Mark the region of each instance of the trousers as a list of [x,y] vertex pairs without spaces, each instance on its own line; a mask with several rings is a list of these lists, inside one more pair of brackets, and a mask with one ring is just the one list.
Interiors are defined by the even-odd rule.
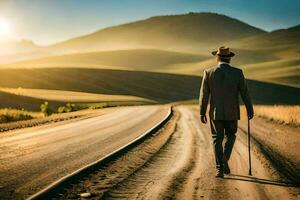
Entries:
[[[235,142],[238,123],[237,120],[210,120],[210,123],[212,136],[214,148],[214,152],[216,164],[216,168],[218,169],[222,169],[224,160],[228,161],[231,155],[233,147]],[[226,137],[226,139],[223,152],[223,144],[224,134]]]

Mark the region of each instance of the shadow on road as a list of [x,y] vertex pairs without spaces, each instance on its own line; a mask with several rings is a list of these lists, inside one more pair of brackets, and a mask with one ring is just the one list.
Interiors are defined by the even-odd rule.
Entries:
[[224,177],[224,179],[237,180],[242,181],[253,182],[261,184],[275,185],[279,186],[290,187],[299,187],[300,185],[296,183],[280,181],[278,180],[271,180],[259,178],[252,176],[238,175],[234,174],[230,174],[229,176]]

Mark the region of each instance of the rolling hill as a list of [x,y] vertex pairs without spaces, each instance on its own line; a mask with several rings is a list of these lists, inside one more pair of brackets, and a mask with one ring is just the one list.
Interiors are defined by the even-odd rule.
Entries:
[[[45,102],[45,99],[41,99],[12,94],[0,91],[0,97],[1,101],[0,105],[0,109],[5,108],[16,109],[20,109],[18,110],[24,109],[28,111],[40,111],[40,105]],[[51,101],[50,104],[51,108],[55,109],[60,106],[64,105],[65,103],[57,101]]]
[[[169,103],[179,101],[193,100],[198,98],[201,79],[199,76],[161,73],[136,71],[97,69],[68,68],[66,69],[60,68],[42,69],[4,69],[0,70],[2,78],[0,80],[0,87],[42,89],[68,91],[112,95],[126,95],[144,98],[160,103]],[[300,100],[300,90],[297,88],[251,80],[247,82],[255,103],[260,104],[286,104],[297,105]],[[7,107],[15,107],[29,109],[38,110],[40,103],[44,101],[47,97],[35,96],[36,98],[7,93],[2,91],[0,94],[1,99],[0,108]],[[60,103],[55,101],[54,103]]]
[[[271,59],[258,61],[251,55],[249,55],[249,59],[251,59],[255,62],[249,63],[241,63],[244,65],[243,68],[248,77],[254,79],[277,83],[294,86],[300,88],[300,64],[299,60],[300,52],[300,25],[289,28],[277,30],[271,32],[245,38],[231,42],[230,45],[236,48],[240,48],[245,50],[259,53],[263,56],[269,55]],[[241,59],[238,56],[237,59]]]
[[52,56],[73,53],[85,53],[93,51],[108,51],[126,49],[156,49],[197,53],[203,54],[228,41],[245,38],[266,32],[236,19],[223,15],[212,13],[190,13],[187,14],[151,17],[147,19],[120,25],[103,29],[93,33],[48,46],[38,46],[30,40],[10,41],[0,45],[0,64],[5,64],[28,60],[37,59]]
[[[246,77],[257,80],[270,82],[293,86],[300,88],[300,65],[299,61],[300,51],[300,25],[290,28],[278,30],[271,32],[227,42],[225,43],[232,48],[236,55],[232,60],[233,65],[243,69]],[[175,64],[164,67],[161,71],[166,71],[170,73],[189,74],[197,74],[202,75],[204,69],[216,65],[215,58],[211,57],[209,59],[195,63]]]
[[[300,48],[299,41],[300,31],[298,26],[271,32],[266,32],[227,16],[210,13],[190,13],[185,15],[175,15],[154,17],[144,20],[104,29],[94,33],[47,47],[45,52],[54,52],[60,55],[19,62],[7,65],[1,65],[0,70],[1,75],[0,87],[5,87],[10,89],[0,91],[0,107],[25,108],[31,110],[38,110],[40,104],[45,100],[51,100],[52,105],[60,105],[64,102],[98,102],[123,98],[136,99],[142,98],[148,101],[160,103],[167,103],[197,99],[203,70],[216,64],[215,57],[211,56],[210,51],[222,44],[229,45],[237,55],[232,61],[233,65],[243,69],[247,78],[252,78],[248,82],[255,104],[299,104],[300,100],[300,63],[299,58]],[[27,89],[18,95],[18,87]]]
[[160,50],[150,49],[136,49],[132,50],[123,50],[107,51],[95,52],[72,54],[57,56],[48,57],[34,60],[19,62],[12,64],[6,65],[2,65],[2,68],[33,68],[56,67],[76,67],[89,68],[94,67],[99,68],[122,69],[149,70],[153,69],[162,68],[167,65],[182,63],[192,63],[202,61],[210,57],[197,54],[184,53]]
[[292,27],[286,29],[282,29],[257,35],[256,35],[241,39],[238,39],[229,43],[232,46],[237,48],[250,49],[267,49],[271,51],[279,51],[279,52],[288,50],[288,48],[298,46],[298,50],[299,49],[300,39],[300,25]]
[[[250,79],[257,80],[265,82],[269,82],[296,87],[300,89],[300,66],[299,57],[289,57],[279,56],[275,54],[267,53],[263,53],[267,50],[240,50],[238,49],[233,51],[238,55],[232,59],[232,65],[237,67],[243,69],[245,76]],[[212,58],[202,61],[195,63],[188,63],[168,65],[161,69],[154,71],[163,72],[191,75],[197,75],[202,76],[204,69],[215,66],[216,62],[215,58]]]
[[76,38],[50,46],[51,49],[62,52],[80,52],[105,50],[146,48],[165,49],[184,51],[206,50],[211,47],[218,45],[226,41],[230,41],[264,33],[264,31],[236,19],[223,15],[211,13],[190,13],[188,14],[152,17],[148,19],[103,29],[91,34]]
[[156,103],[143,98],[125,95],[108,95],[82,92],[78,92],[61,90],[36,89],[35,89],[13,88],[0,88],[0,91],[3,92],[11,94],[19,95],[20,96],[31,97],[39,99],[43,99],[52,101],[56,101],[72,103],[77,103],[84,102],[82,103],[90,102],[88,103],[97,102],[95,103],[102,102],[117,101],[119,102],[124,101],[122,102],[137,101],[143,102]]
[[[48,57],[34,60],[19,62],[7,65],[2,65],[1,68],[87,68],[112,69],[147,71],[194,75],[202,76],[203,70],[216,65],[216,58],[208,54],[204,55],[185,53],[151,49],[136,49],[132,50],[123,50],[95,52],[75,54],[70,54],[59,56]],[[245,73],[246,77],[257,80],[266,81],[300,87],[300,77],[299,62],[297,58],[280,55],[276,51],[272,53],[268,50],[264,49],[249,50],[241,49],[233,49],[237,56],[232,59],[232,64],[243,69]]]
[[[194,75],[202,76],[203,70],[216,65],[216,58],[208,54],[206,55],[201,55],[168,51],[149,49],[137,49],[133,50],[125,50],[96,52],[76,54],[71,54],[59,56],[48,57],[34,60],[19,62],[7,65],[2,65],[0,68],[75,68],[88,68],[111,69],[147,71]],[[237,56],[232,59],[232,64],[243,69],[246,77],[256,80],[272,82],[291,86],[300,87],[300,70],[299,59],[294,57],[288,51],[280,54],[276,51],[274,52],[264,49],[251,50],[239,49],[233,49]],[[284,53],[289,54],[289,56],[284,55]]]
[[138,71],[113,70],[103,69],[61,68],[44,68],[42,69],[6,69],[0,70],[2,77],[0,81],[0,86],[8,88],[20,88],[42,89],[59,90],[114,95],[127,95],[140,97],[164,103],[169,102],[190,99],[196,88],[188,88],[192,85],[198,89],[199,81],[199,77],[193,76],[178,75],[172,74],[154,73]]

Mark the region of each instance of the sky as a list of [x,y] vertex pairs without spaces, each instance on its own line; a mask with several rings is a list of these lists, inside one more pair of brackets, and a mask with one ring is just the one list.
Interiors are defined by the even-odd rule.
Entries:
[[191,12],[213,12],[227,15],[268,31],[294,26],[300,24],[300,0],[199,0],[0,0],[0,39],[29,39],[40,45],[46,45],[62,41],[85,34],[91,33],[103,28],[128,22],[135,21],[153,16],[161,15],[180,14]]

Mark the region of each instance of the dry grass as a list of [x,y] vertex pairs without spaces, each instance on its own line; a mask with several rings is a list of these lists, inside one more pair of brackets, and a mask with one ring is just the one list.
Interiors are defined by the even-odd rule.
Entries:
[[168,65],[184,63],[193,63],[203,61],[209,57],[198,54],[187,53],[170,51],[150,49],[134,49],[132,50],[124,50],[106,51],[94,52],[78,53],[68,54],[57,56],[53,56],[14,63],[13,64],[3,65],[0,67],[9,68],[68,68],[72,67],[87,68],[116,69],[131,70],[148,70],[157,69],[163,68]]
[[12,109],[8,109],[6,108],[4,109],[0,109],[0,123],[15,122],[13,121],[27,120],[35,118],[39,118],[44,117],[44,114],[40,112],[31,112],[23,110]]
[[300,124],[300,106],[290,106],[276,105],[274,106],[255,106],[255,111],[256,115],[262,117],[275,121],[286,124],[299,126]]
[[[200,78],[195,76],[176,75],[172,74],[143,72],[139,71],[109,70],[100,69],[58,68],[50,68],[48,69],[12,69],[0,70],[1,75],[0,84],[1,88],[15,88],[15,90],[0,91],[0,108],[6,108],[10,107],[14,108],[38,111],[40,104],[47,100],[51,105],[56,107],[67,102],[78,103],[110,102],[115,101],[139,101],[144,103],[151,103],[155,102],[162,103],[192,99],[198,95],[199,89]],[[16,89],[20,87],[28,89]],[[26,96],[16,95],[16,94],[21,94]],[[54,99],[52,103],[50,99]]]
[[[130,98],[130,101],[141,101],[141,98],[161,103],[168,103],[198,99],[201,80],[200,76],[161,73],[134,71],[95,69],[69,68],[65,69],[61,68],[49,68],[47,69],[1,69],[0,90],[6,88],[5,90],[0,91],[0,107],[5,109],[9,107],[34,111],[39,111],[42,103],[47,100],[52,108],[56,108],[63,105],[68,102],[73,103],[87,103],[119,101],[125,99],[129,102],[129,96],[136,98]],[[270,83],[265,83],[249,80],[248,84],[254,103],[262,105],[296,105],[300,102],[299,93],[299,89]],[[28,89],[16,89],[20,87]]]
[[[56,68],[83,68],[114,69],[127,70],[150,71],[170,73],[202,76],[203,70],[216,65],[216,59],[208,53],[202,55],[198,54],[149,49],[135,49],[131,50],[122,50],[80,53],[76,53],[29,60],[6,65],[0,65],[0,68]],[[238,56],[232,59],[232,64],[243,69],[247,78],[256,80],[272,82],[296,87],[300,87],[300,78],[299,80],[300,72],[299,56],[296,52],[295,55],[290,55],[290,48],[297,52],[299,49],[293,46],[284,47],[278,49],[271,54],[269,50],[263,49],[257,49],[253,50],[245,49],[233,49]]]
[[[295,106],[279,105],[256,105],[254,106],[255,116],[256,116],[265,118],[269,120],[294,126],[300,126],[300,107],[299,105]],[[241,113],[241,120],[247,120],[247,117],[245,105],[240,107]],[[197,105],[192,105],[193,109],[198,110],[199,110],[199,106]]]
[[78,92],[62,90],[56,90],[40,89],[16,88],[6,88],[0,87],[0,91],[16,95],[18,95],[35,98],[53,101],[70,102],[107,102],[114,101],[112,102],[118,101],[122,102],[122,101],[126,102],[131,101],[139,101],[143,102],[154,103],[154,101],[139,97],[126,95],[116,95],[98,94],[94,93]]

